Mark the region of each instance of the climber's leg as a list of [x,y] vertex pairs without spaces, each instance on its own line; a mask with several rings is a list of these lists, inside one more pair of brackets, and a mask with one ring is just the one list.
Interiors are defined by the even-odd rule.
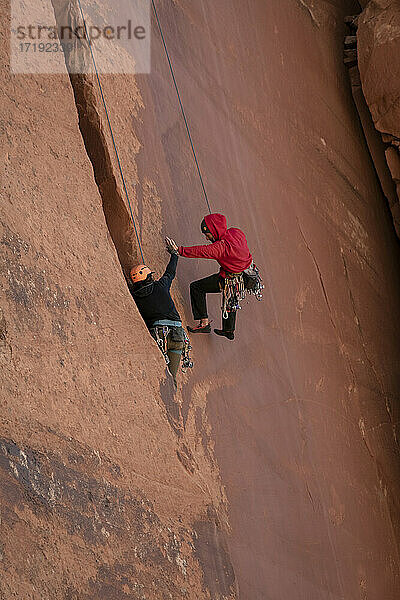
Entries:
[[234,311],[232,312],[228,312],[228,319],[222,319],[222,327],[223,331],[228,332],[232,332],[232,334],[235,330],[236,318],[237,313],[238,312]]
[[168,368],[173,378],[175,386],[177,385],[176,377],[180,365],[184,343],[183,341],[171,341],[169,335],[167,342],[167,353],[169,360]]
[[195,281],[190,284],[190,292],[192,311],[194,319],[199,320],[199,324],[196,328],[188,327],[188,330],[193,333],[210,333],[211,330],[208,319],[206,296],[207,293],[221,293],[220,282],[220,278],[219,273],[211,276]]
[[234,340],[234,336],[236,320],[236,311],[228,312],[228,318],[226,319],[222,318],[222,329],[214,329],[215,333],[220,336],[223,336],[230,340]]

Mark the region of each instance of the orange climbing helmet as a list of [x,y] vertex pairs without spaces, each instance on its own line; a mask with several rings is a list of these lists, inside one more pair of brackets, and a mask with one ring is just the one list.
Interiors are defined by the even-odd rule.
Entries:
[[131,279],[133,283],[135,283],[146,280],[146,279],[149,275],[153,273],[150,269],[150,268],[143,264],[142,264],[135,267],[133,267],[130,273]]

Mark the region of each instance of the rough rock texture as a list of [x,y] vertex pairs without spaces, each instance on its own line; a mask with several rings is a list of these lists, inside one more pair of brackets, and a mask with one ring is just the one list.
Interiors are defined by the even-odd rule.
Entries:
[[[121,268],[139,256],[127,220],[120,179],[94,78],[11,76],[8,71],[6,30],[1,33],[2,176],[0,362],[2,370],[0,470],[1,557],[0,597],[25,599],[172,599],[313,600],[343,599],[396,600],[399,587],[399,508],[398,399],[400,358],[398,244],[357,117],[346,72],[342,63],[343,17],[356,9],[354,2],[165,0],[157,3],[212,206],[245,230],[266,282],[265,303],[244,305],[234,345],[212,336],[194,340],[196,368],[192,376],[183,376],[176,397],[164,376],[163,363],[126,290]],[[166,261],[161,235],[168,233],[184,244],[200,240],[199,223],[206,210],[158,31],[154,25],[152,75],[103,77],[104,90],[134,205],[147,261],[160,272]],[[191,278],[213,272],[213,264],[181,260],[174,293],[183,316],[189,317],[188,285]],[[212,316],[219,321],[218,299],[210,302]]]
[[397,199],[390,204],[397,231],[400,235],[400,3],[388,0],[375,0],[368,3],[358,20],[358,59],[363,91],[376,128],[382,134],[386,147],[386,159],[395,184],[397,189]]
[[[386,154],[386,146],[379,131],[375,127],[371,114],[362,89],[360,73],[358,63],[357,40],[357,32],[359,15],[346,16],[345,21],[348,27],[347,34],[345,38],[344,57],[344,63],[348,68],[353,98],[356,106],[367,144],[384,195],[390,208],[395,207],[398,203],[398,197],[395,183],[388,165]],[[398,229],[395,217],[393,221],[396,228]]]

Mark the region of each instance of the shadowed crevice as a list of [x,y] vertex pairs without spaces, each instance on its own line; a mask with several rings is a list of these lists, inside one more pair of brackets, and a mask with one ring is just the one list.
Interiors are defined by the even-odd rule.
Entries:
[[[141,262],[137,248],[137,244],[130,214],[125,202],[122,190],[115,173],[114,164],[114,150],[103,127],[102,111],[104,110],[97,90],[97,84],[94,75],[84,72],[74,73],[80,69],[85,72],[85,65],[91,65],[90,51],[86,40],[75,39],[64,45],[64,55],[67,69],[69,73],[79,120],[79,127],[87,153],[93,168],[94,176],[102,201],[102,205],[107,227],[119,258],[124,274],[128,275],[132,265]],[[67,24],[73,29],[81,25],[82,21],[77,3],[73,0],[52,0],[57,25],[59,29]]]

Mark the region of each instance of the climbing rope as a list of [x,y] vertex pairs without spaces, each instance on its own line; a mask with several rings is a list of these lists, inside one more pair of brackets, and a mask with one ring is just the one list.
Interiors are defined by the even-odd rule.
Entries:
[[194,159],[197,169],[206,203],[210,214],[212,213],[206,190],[202,174],[200,168],[191,134],[188,122],[176,79],[174,70],[161,25],[158,15],[154,0],[151,0],[153,9],[160,33],[161,38],[169,66],[172,78],[177,95],[180,107],[183,117],[192,151]]
[[[133,213],[132,206],[129,195],[116,142],[105,97],[92,47],[92,42],[88,30],[86,21],[82,7],[81,0],[78,0],[78,3],[91,56],[102,101],[118,165],[119,170],[133,225],[140,252],[143,262],[145,262],[144,255],[135,219]],[[193,141],[188,121],[181,97],[174,70],[154,1],[155,0],[151,0],[153,9],[156,19],[173,81],[189,140],[205,200],[210,214],[212,213],[203,178]]]
[[81,0],[78,0],[80,10],[84,26],[86,38],[87,39],[94,67],[99,88],[111,136],[113,145],[117,160],[123,186],[129,209],[137,240],[143,263],[145,262],[144,255],[134,216],[122,167],[110,118],[106,103],[102,85],[100,79],[98,70],[92,47],[92,42],[90,38],[81,3]]

